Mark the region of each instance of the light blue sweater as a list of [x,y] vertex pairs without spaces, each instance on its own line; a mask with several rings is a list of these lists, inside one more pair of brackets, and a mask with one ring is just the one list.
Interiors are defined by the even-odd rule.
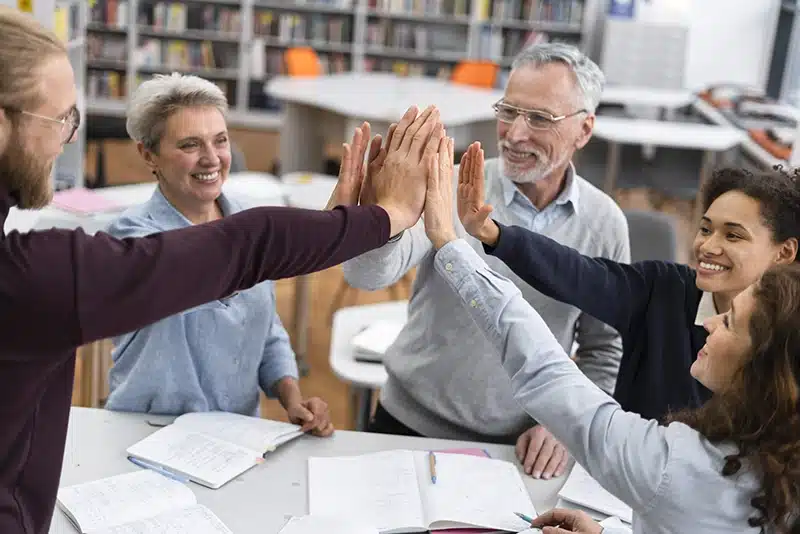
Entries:
[[[114,364],[109,374],[110,394],[105,407],[112,410],[168,414],[179,414],[198,411],[224,411],[250,415],[259,415],[259,387],[270,397],[276,397],[273,387],[282,377],[298,377],[296,360],[287,334],[276,311],[276,302],[273,282],[264,282],[246,291],[190,309],[137,331],[115,338],[112,356]],[[143,236],[161,231],[191,226],[191,222],[172,206],[158,188],[147,203],[127,210],[108,229],[109,233],[119,238]],[[219,200],[224,216],[243,210],[243,206],[232,198],[222,195]]]
[[758,515],[750,501],[759,491],[759,481],[753,472],[745,469],[735,476],[722,476],[725,457],[738,451],[733,443],[713,443],[685,424],[675,423],[665,426],[622,409],[618,403],[589,380],[568,357],[540,315],[523,297],[516,285],[493,269],[463,240],[455,240],[442,247],[435,255],[435,272],[450,289],[492,349],[482,356],[502,369],[510,377],[512,397],[533,417],[550,430],[594,479],[633,509],[633,534],[772,534],[775,530],[748,526],[748,518]]

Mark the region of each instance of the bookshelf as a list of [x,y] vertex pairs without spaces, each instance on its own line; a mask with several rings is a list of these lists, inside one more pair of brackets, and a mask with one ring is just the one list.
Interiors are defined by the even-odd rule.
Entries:
[[528,43],[544,40],[569,41],[586,49],[590,25],[586,23],[592,5],[603,0],[194,0],[172,1],[148,0],[94,0],[89,10],[86,28],[86,79],[88,110],[94,114],[124,116],[126,98],[140,82],[155,73],[177,71],[195,73],[217,83],[229,97],[232,126],[275,130],[281,123],[280,105],[263,93],[264,81],[284,71],[283,52],[291,46],[310,46],[316,51],[326,72],[387,71],[402,75],[447,77],[461,59],[490,59],[504,67],[497,84],[504,85],[513,56]]

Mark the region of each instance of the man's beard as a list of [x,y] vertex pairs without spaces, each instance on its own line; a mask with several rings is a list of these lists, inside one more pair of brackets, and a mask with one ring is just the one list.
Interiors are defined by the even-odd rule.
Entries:
[[533,153],[536,160],[535,166],[521,171],[514,168],[510,168],[503,156],[503,148],[512,148],[501,140],[498,144],[498,149],[500,156],[498,159],[501,175],[516,184],[530,184],[535,183],[551,175],[554,170],[563,164],[563,161],[549,161],[546,155],[538,150],[525,149]]
[[39,209],[48,205],[52,199],[53,193],[50,178],[52,167],[52,162],[48,163],[44,162],[33,153],[26,150],[19,135],[15,132],[10,139],[5,151],[0,157],[0,181],[7,187],[9,192],[18,202],[17,207],[21,209]]

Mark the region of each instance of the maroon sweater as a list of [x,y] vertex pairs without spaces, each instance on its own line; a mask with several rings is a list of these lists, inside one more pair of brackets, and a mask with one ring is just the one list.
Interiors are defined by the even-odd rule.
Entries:
[[[119,240],[103,233],[88,237],[83,231],[53,230],[20,234],[15,231],[0,237],[0,534],[46,534],[49,529],[61,473],[73,383],[76,348],[83,344],[133,331],[189,308],[224,297],[262,282],[309,273],[330,267],[387,243],[391,223],[383,208],[369,207],[339,207],[329,212],[273,207],[250,209],[215,222],[134,239]],[[5,191],[0,191],[0,225],[6,220],[12,201]]]

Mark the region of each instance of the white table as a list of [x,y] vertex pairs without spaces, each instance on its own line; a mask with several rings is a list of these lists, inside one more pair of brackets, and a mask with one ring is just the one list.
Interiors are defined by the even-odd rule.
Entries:
[[[262,464],[248,471],[219,489],[213,490],[191,483],[190,487],[200,503],[208,507],[236,534],[277,534],[289,516],[308,514],[307,457],[312,456],[332,456],[360,454],[398,448],[421,450],[468,447],[484,447],[492,457],[517,463],[512,446],[497,445],[341,431],[337,431],[330,439],[305,436],[278,449]],[[90,481],[140,469],[126,459],[125,449],[155,431],[146,421],[160,418],[137,414],[73,407],[70,416],[70,423],[61,478],[62,486]],[[533,479],[520,471],[536,510],[541,513],[554,506],[566,476],[547,481]],[[49,534],[73,534],[77,532],[60,509],[56,508]]]
[[618,104],[628,106],[635,106],[650,107],[668,110],[673,110],[691,104],[697,97],[689,90],[676,90],[631,86],[608,85],[604,88],[601,97],[601,102],[605,104]]
[[421,109],[433,104],[440,110],[442,123],[448,128],[447,134],[455,138],[457,146],[465,146],[474,141],[481,141],[487,157],[494,157],[497,151],[495,119],[492,105],[504,96],[502,91],[475,88],[429,77],[402,77],[386,73],[354,73],[350,72],[310,78],[274,77],[265,86],[266,93],[286,103],[280,147],[280,159],[283,172],[307,171],[322,172],[324,139],[328,136],[350,140],[353,127],[364,121],[370,122],[374,134],[385,134],[390,123],[399,121],[408,107],[415,104]]
[[334,314],[331,334],[330,363],[333,373],[340,379],[349,384],[353,403],[355,408],[354,419],[356,430],[365,430],[371,417],[372,399],[372,392],[383,386],[387,379],[387,373],[383,364],[377,363],[356,361],[351,345],[352,338],[364,328],[377,319],[402,322],[407,320],[408,300],[396,301],[342,308]]
[[696,211],[701,209],[701,192],[714,164],[716,155],[741,143],[745,137],[744,133],[731,127],[701,124],[615,117],[598,116],[592,134],[609,142],[609,150],[604,187],[606,193],[613,194],[617,176],[619,171],[620,145],[625,144],[644,145],[701,150],[704,154],[699,179],[696,207]]

